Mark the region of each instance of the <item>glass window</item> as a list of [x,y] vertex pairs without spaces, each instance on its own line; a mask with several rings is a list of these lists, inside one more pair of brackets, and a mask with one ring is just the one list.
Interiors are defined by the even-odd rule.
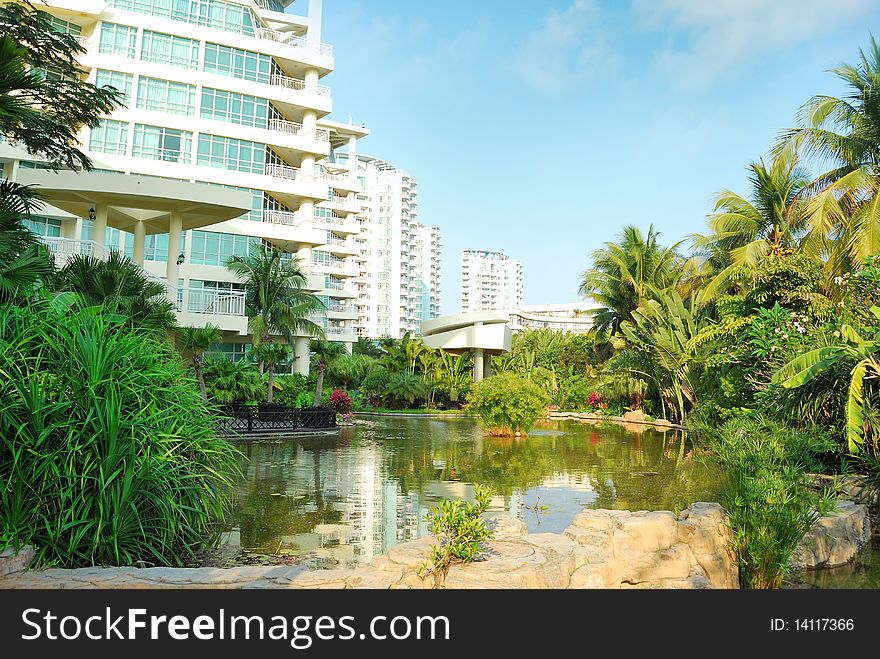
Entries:
[[214,167],[261,174],[265,172],[266,149],[265,145],[248,141],[207,134],[200,134],[198,149],[198,164]]
[[103,54],[110,54],[123,56],[129,58],[134,58],[135,54],[137,31],[135,27],[112,23],[101,22],[99,52]]
[[40,236],[53,237],[60,237],[62,224],[61,220],[37,215],[32,215],[23,219],[24,226],[32,232]]
[[52,27],[59,32],[76,36],[81,35],[82,30],[81,26],[52,15],[48,15],[48,20]]
[[[169,234],[152,234],[145,237],[145,260],[163,262],[168,262],[168,252]],[[181,252],[185,252],[187,232],[183,232],[181,236]]]
[[268,119],[269,105],[268,100],[238,93],[203,87],[201,99],[201,118],[210,119],[251,126],[266,128]]
[[90,150],[100,152],[121,155],[126,155],[127,151],[128,129],[128,123],[114,120],[105,119],[100,121],[97,127],[91,129],[89,146]]
[[133,151],[132,155],[136,157],[183,163],[192,163],[192,155],[193,136],[192,132],[154,126],[135,124]]
[[256,21],[250,9],[241,5],[229,3],[224,0],[108,0],[108,6],[118,9],[128,10],[149,15],[165,17],[180,21],[253,36]]
[[192,244],[190,260],[192,264],[202,265],[225,266],[231,256],[246,256],[252,244],[259,244],[259,239],[254,237],[203,231],[192,231]]
[[138,87],[137,108],[181,115],[193,115],[195,111],[195,94],[196,86],[148,77],[140,77]]
[[205,52],[204,71],[243,79],[266,83],[270,81],[272,66],[271,56],[208,42],[205,45]]
[[141,60],[198,70],[199,52],[199,42],[195,40],[153,31],[145,30],[142,37]]
[[129,107],[130,103],[133,77],[131,74],[114,71],[99,69],[96,75],[96,86],[101,87],[108,86],[113,87],[124,94],[123,102],[125,107]]

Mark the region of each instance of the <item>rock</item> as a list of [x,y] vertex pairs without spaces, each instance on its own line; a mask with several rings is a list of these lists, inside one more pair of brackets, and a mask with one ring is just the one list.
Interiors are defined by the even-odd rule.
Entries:
[[789,564],[789,569],[795,571],[799,570],[837,567],[853,561],[860,550],[870,542],[871,534],[870,519],[866,505],[847,500],[838,500],[835,511],[817,520],[796,549]]
[[29,545],[24,547],[20,550],[16,550],[11,547],[0,553],[0,578],[26,570],[35,558],[35,550]]

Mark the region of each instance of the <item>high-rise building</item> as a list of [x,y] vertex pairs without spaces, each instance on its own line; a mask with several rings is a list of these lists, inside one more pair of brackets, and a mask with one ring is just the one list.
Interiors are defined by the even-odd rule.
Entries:
[[[380,159],[360,155],[356,159],[360,232],[356,237],[360,252],[356,259],[360,271],[355,284],[359,294],[357,301],[358,318],[354,325],[358,334],[364,338],[400,337],[407,332],[419,332],[422,321],[439,316],[440,274],[440,228],[425,226],[418,221],[418,184],[408,173]],[[334,159],[349,164],[348,154],[341,154]]]
[[461,312],[510,310],[520,308],[523,304],[523,270],[521,262],[497,251],[479,250],[464,250],[461,259]]
[[[165,283],[183,326],[213,324],[225,331],[221,350],[233,356],[242,355],[249,341],[242,283],[224,267],[228,259],[263,241],[283,249],[288,259],[298,258],[308,274],[309,288],[325,300],[327,312],[314,319],[324,327],[328,340],[352,344],[356,339],[355,279],[359,276],[357,243],[360,184],[353,169],[331,156],[339,149],[347,150],[350,163],[357,160],[357,140],[370,132],[363,127],[327,120],[333,106],[331,89],[319,81],[334,70],[333,47],[322,42],[322,0],[308,0],[306,14],[287,13],[294,0],[52,0],[38,6],[52,14],[57,29],[73,35],[87,52],[78,58],[85,79],[98,85],[111,85],[124,93],[124,105],[78,136],[95,167],[93,172],[51,171],[45,163],[12,144],[0,143],[0,161],[8,178],[38,186],[50,204],[29,223],[61,261],[76,252],[105,257],[111,248],[124,252]],[[295,370],[307,373],[309,358],[307,337],[295,340]]]

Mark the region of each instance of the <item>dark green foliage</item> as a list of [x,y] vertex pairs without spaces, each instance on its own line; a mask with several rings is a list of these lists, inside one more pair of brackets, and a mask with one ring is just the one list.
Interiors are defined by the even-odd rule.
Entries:
[[203,366],[208,400],[220,405],[243,404],[264,399],[264,388],[261,377],[253,364],[245,360],[234,361],[222,356],[207,356]]
[[28,308],[0,307],[0,522],[0,545],[34,544],[40,564],[74,567],[92,565],[180,565],[199,546],[212,543],[226,512],[228,488],[237,474],[237,451],[217,434],[213,414],[201,399],[195,382],[184,375],[182,363],[169,344],[152,333],[125,327],[116,316],[97,307],[71,309],[60,300],[52,304],[35,302]]
[[482,381],[474,386],[468,398],[467,409],[478,415],[490,434],[502,436],[512,436],[518,433],[527,433],[544,413],[550,402],[550,394],[533,380],[510,373],[503,373]]

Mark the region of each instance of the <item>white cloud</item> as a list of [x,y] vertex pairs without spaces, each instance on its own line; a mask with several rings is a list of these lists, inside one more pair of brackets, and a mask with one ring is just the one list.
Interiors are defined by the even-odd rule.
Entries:
[[836,0],[831,5],[825,0],[634,0],[632,8],[637,28],[658,33],[674,33],[681,37],[675,45],[669,44],[654,53],[653,62],[656,71],[683,87],[704,87],[741,64],[776,51],[801,44],[827,33],[862,16],[867,18],[869,10],[880,7],[880,0]]
[[620,58],[608,45],[603,28],[605,17],[596,0],[574,0],[570,6],[562,11],[551,10],[546,16],[541,28],[527,36],[523,47],[516,60],[515,65],[520,76],[528,83],[540,91],[549,92],[558,92],[618,66]]

